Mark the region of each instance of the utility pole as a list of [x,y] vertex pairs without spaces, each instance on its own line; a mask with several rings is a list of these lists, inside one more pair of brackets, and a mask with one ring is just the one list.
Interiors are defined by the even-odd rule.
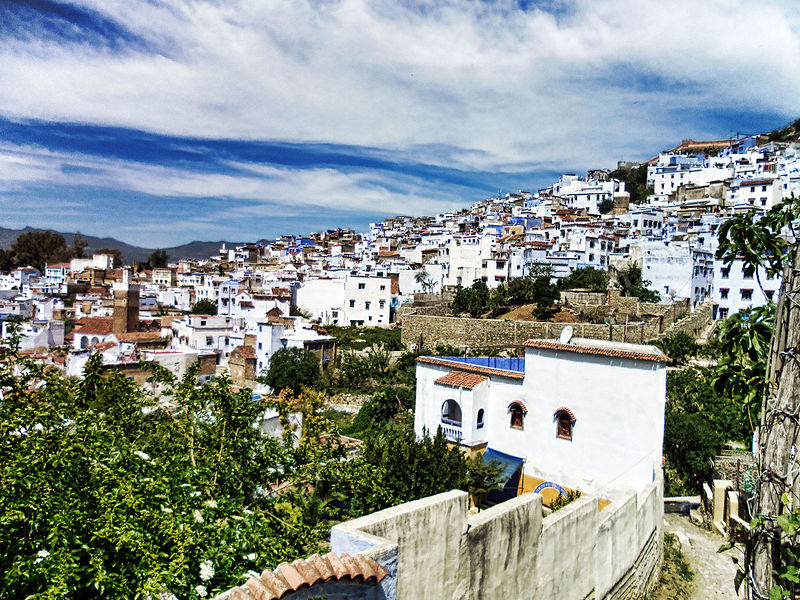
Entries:
[[775,327],[769,357],[767,373],[767,388],[762,402],[761,421],[759,430],[756,487],[756,504],[753,517],[763,517],[763,525],[751,532],[745,550],[745,582],[750,600],[768,599],[770,589],[776,582],[772,571],[780,564],[782,531],[774,519],[788,510],[781,501],[782,494],[788,493],[795,507],[799,505],[798,484],[800,477],[800,450],[797,445],[800,432],[800,293],[798,271],[800,264],[800,245],[796,245],[789,265],[784,270],[781,293],[775,320]]

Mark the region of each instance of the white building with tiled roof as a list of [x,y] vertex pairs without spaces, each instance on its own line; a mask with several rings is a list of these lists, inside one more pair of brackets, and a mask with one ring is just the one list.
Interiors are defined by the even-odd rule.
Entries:
[[448,439],[471,453],[481,452],[507,463],[511,486],[504,490],[509,495],[537,490],[543,493],[546,504],[561,489],[574,489],[611,496],[617,492],[640,489],[654,480],[657,471],[661,468],[667,357],[656,347],[594,340],[574,339],[567,343],[536,340],[527,341],[524,358],[419,357],[417,364],[417,386],[415,430],[419,436],[426,430],[434,435],[440,426]]

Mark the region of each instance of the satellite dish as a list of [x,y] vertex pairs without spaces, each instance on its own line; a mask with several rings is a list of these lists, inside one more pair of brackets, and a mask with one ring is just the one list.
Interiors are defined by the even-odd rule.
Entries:
[[567,324],[563,329],[560,335],[559,340],[561,344],[568,344],[573,336],[573,327]]

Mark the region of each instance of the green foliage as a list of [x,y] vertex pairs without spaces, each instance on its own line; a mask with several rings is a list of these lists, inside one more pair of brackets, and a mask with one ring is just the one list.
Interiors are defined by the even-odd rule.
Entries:
[[420,440],[416,440],[412,427],[395,427],[387,426],[365,440],[360,459],[353,467],[364,476],[353,478],[352,509],[361,514],[383,509],[398,503],[431,495],[453,489],[463,489],[467,487],[468,476],[467,461],[458,449],[450,447],[440,429],[434,437],[425,436]]
[[[800,535],[800,508],[788,493],[783,493],[781,497],[784,512],[776,517],[776,523],[783,535],[778,556],[778,563],[773,573],[777,581],[769,591],[769,600],[777,600],[785,598],[796,598],[800,588]],[[761,530],[765,527],[763,518],[756,518],[750,525],[755,530]]]
[[558,494],[551,503],[550,506],[553,512],[554,512],[562,508],[580,498],[582,494],[579,490],[567,490],[567,495],[565,498],[562,494]]
[[320,378],[320,363],[316,355],[306,349],[298,348],[282,348],[274,353],[270,359],[269,367],[266,373],[257,380],[268,385],[275,391],[290,390],[297,394],[303,386],[311,386]]
[[510,279],[507,285],[509,301],[510,305],[522,305],[532,302],[534,295],[534,288],[533,279],[526,277]]
[[648,597],[651,600],[688,600],[692,597],[694,574],[681,550],[677,537],[673,534],[665,533],[663,548],[664,556],[662,569],[657,586]]
[[[159,385],[159,399],[145,393],[117,372],[103,373],[99,354],[88,360],[83,381],[71,380],[28,361],[12,346],[0,345],[0,572],[0,597],[105,598],[114,599],[156,597],[165,589],[185,599],[211,596],[242,583],[245,572],[274,568],[281,562],[321,551],[331,522],[454,488],[478,491],[491,487],[492,471],[448,445],[442,433],[417,441],[406,409],[414,395],[383,387],[372,399],[372,420],[384,421],[382,426],[371,424],[361,457],[348,460],[336,436],[321,437],[327,432],[336,433],[336,427],[319,413],[323,397],[307,388],[296,398],[285,392],[277,400],[254,402],[247,389],[235,394],[225,376],[203,386],[195,385],[196,365],[179,382],[165,369],[152,365],[151,381]],[[304,413],[304,435],[295,449],[289,428],[283,439],[264,437],[254,425],[267,408],[276,408],[285,427],[291,411]],[[290,484],[277,498],[269,492],[273,486]]]
[[450,307],[454,315],[459,315],[465,313],[469,313],[470,317],[477,318],[489,309],[490,292],[484,281],[476,279],[470,288],[457,287],[452,300]]
[[76,236],[71,247],[67,245],[62,235],[52,231],[30,231],[19,235],[3,259],[6,264],[10,263],[9,268],[20,267],[30,265],[44,273],[45,265],[68,261],[72,258],[82,257],[86,242],[82,237]]
[[630,263],[617,272],[617,286],[620,290],[622,295],[628,297],[636,297],[642,302],[646,302],[655,303],[660,302],[660,295],[656,292],[647,288],[652,283],[642,278],[641,267],[630,261]]
[[660,348],[663,352],[669,356],[673,364],[685,365],[690,358],[697,355],[699,348],[698,344],[692,336],[683,332],[679,332],[660,340],[656,340],[653,344]]
[[593,267],[587,267],[574,270],[568,277],[559,280],[559,289],[563,290],[584,289],[596,292],[604,292],[607,290],[609,281],[607,272]]
[[713,385],[714,371],[702,368],[691,368],[667,372],[667,401],[665,415],[664,451],[666,461],[665,470],[665,494],[670,496],[697,493],[703,481],[711,476],[711,461],[727,441],[749,442],[752,433],[747,416],[742,410],[741,404],[719,393]]
[[352,424],[350,431],[356,435],[370,432],[372,429],[380,428],[391,420],[393,416],[403,409],[403,401],[395,394],[393,394],[391,389],[379,390],[373,394],[370,400],[363,404]]
[[353,326],[343,327],[329,324],[325,329],[329,335],[336,337],[338,348],[342,350],[362,350],[371,346],[382,346],[388,351],[396,351],[404,349],[401,339],[401,328],[363,327]]
[[[272,568],[282,561],[320,549],[322,539],[313,522],[291,516],[290,512],[258,491],[276,483],[280,472],[289,475],[295,462],[293,450],[275,439],[263,437],[252,425],[267,406],[252,402],[249,392],[231,394],[229,381],[223,378],[199,388],[194,385],[195,367],[179,382],[160,371],[152,375],[165,386],[160,407],[120,374],[101,375],[98,354],[87,363],[84,381],[67,380],[24,360],[13,348],[1,347],[0,380],[3,396],[0,414],[0,597],[133,598],[168,590],[183,598],[197,598],[202,592],[210,595],[242,583],[241,574],[252,569]],[[24,367],[23,376],[13,377],[10,370],[15,363]]]
[[598,207],[601,214],[607,214],[612,212],[614,208],[614,203],[613,199],[607,198],[601,201]]
[[369,380],[378,381],[384,380],[389,371],[390,356],[388,351],[380,346],[370,346],[364,353],[358,353],[351,351],[344,351],[339,354],[337,372],[341,380],[348,385],[363,384]]
[[797,119],[789,125],[783,128],[771,131],[768,135],[768,140],[771,142],[787,142],[799,139],[800,137],[800,119]]
[[191,307],[190,314],[197,315],[217,315],[218,309],[217,303],[207,298],[204,298],[199,300]]
[[625,182],[626,189],[629,193],[631,203],[635,204],[639,204],[643,203],[647,200],[647,196],[653,192],[652,187],[647,186],[647,164],[643,164],[634,167],[617,169],[609,174],[610,178],[619,180]]
[[469,493],[472,500],[472,505],[479,506],[490,492],[502,489],[505,483],[500,477],[503,470],[503,466],[499,461],[493,460],[488,463],[484,463],[482,455],[476,455],[466,460],[467,473],[466,480],[466,489]]
[[152,252],[149,257],[147,262],[148,268],[152,269],[157,268],[163,268],[167,267],[168,261],[168,256],[166,252],[162,249],[157,249]]
[[718,392],[739,400],[749,416],[752,423],[756,422],[760,403],[766,384],[767,358],[774,325],[776,307],[772,302],[760,307],[743,310],[725,319],[719,327],[716,338],[720,348],[720,357],[717,364],[714,380],[714,385]]

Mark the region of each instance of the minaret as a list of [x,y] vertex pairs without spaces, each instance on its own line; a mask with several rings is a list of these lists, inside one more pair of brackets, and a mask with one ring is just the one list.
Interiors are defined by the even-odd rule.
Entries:
[[130,272],[127,268],[123,270],[123,282],[114,284],[113,288],[114,294],[113,322],[112,331],[116,335],[137,331],[139,322],[139,293],[140,289],[138,285],[129,284]]

